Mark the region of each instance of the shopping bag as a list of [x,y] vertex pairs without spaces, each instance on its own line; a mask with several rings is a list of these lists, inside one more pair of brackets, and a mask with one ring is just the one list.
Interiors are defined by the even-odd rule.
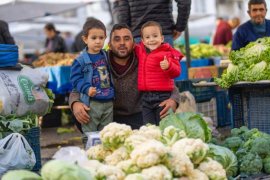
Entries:
[[17,133],[13,133],[0,140],[0,176],[4,174],[6,171],[14,169],[27,169],[31,170],[34,166],[36,162],[36,160],[34,152],[25,138],[21,134]]

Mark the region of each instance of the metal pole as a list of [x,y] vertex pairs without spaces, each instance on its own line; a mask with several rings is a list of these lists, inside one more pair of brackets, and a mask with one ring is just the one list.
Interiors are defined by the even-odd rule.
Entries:
[[185,30],[185,45],[186,57],[186,61],[187,69],[190,68],[191,59],[190,52],[190,47],[189,38],[189,34],[188,23]]

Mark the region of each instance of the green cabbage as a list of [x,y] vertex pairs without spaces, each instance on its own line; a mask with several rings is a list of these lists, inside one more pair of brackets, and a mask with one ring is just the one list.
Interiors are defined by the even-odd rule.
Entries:
[[42,178],[40,176],[33,172],[25,170],[13,170],[9,171],[5,174],[3,175],[2,180],[42,180]]

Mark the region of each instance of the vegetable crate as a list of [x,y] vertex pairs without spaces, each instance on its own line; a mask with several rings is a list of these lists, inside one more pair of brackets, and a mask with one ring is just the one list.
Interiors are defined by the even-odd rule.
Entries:
[[216,93],[217,111],[218,127],[222,127],[231,125],[231,108],[229,103],[229,99],[228,92],[225,90],[218,90]]
[[244,125],[250,128],[257,128],[261,131],[268,133],[270,133],[270,84],[246,84],[248,85],[234,86],[229,89],[229,97],[232,107],[232,114],[231,112],[232,120],[232,127],[240,127]]
[[199,112],[203,114],[204,116],[209,117],[211,118],[215,127],[217,126],[217,107],[216,98],[212,98],[211,100],[206,102],[196,103],[197,108],[197,112]]
[[206,87],[197,87],[192,84],[201,80],[199,79],[195,79],[197,80],[189,80],[175,81],[175,83],[178,88],[180,92],[186,91],[190,91],[191,93],[195,97],[196,103],[204,102],[209,101],[214,97],[215,97],[215,94],[216,90],[214,86]]
[[33,150],[35,154],[36,159],[36,163],[32,170],[36,172],[40,170],[41,166],[41,161],[40,144],[40,128],[38,127],[33,127],[35,128],[31,128],[24,136]]

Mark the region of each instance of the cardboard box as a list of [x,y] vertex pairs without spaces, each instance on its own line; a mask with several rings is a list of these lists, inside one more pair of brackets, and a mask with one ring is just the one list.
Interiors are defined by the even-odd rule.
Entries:
[[190,68],[189,67],[188,74],[189,79],[196,79],[209,78],[218,77],[218,67],[216,66],[204,66],[206,67]]

